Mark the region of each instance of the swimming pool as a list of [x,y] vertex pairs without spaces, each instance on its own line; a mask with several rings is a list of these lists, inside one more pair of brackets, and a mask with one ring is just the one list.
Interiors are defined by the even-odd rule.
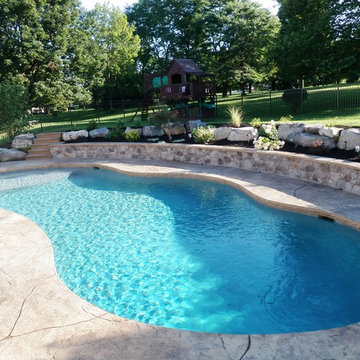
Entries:
[[21,213],[39,224],[49,236],[54,246],[56,264],[59,275],[71,289],[90,302],[118,315],[151,324],[199,331],[233,333],[274,333],[324,329],[359,321],[360,288],[357,281],[360,271],[357,261],[360,253],[359,233],[343,226],[314,218],[270,209],[256,203],[237,190],[227,186],[204,181],[177,179],[141,178],[128,177],[107,171],[91,169],[64,169],[7,174],[0,179],[0,207]]

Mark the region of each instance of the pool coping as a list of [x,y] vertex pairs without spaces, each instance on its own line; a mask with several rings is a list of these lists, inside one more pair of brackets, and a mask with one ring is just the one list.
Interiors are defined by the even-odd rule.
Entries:
[[[39,226],[23,216],[0,209],[0,251],[2,259],[0,266],[0,324],[0,359],[127,359],[163,360],[168,359],[249,359],[253,360],[268,359],[358,359],[360,355],[360,323],[340,328],[320,331],[289,334],[261,335],[244,335],[212,334],[177,330],[147,325],[110,314],[79,297],[65,286],[56,273],[51,242]],[[236,187],[259,202],[272,207],[329,218],[360,230],[360,196],[314,183],[273,174],[231,168],[160,161],[120,161],[95,159],[91,160],[14,162],[0,164],[0,174],[14,171],[63,167],[97,167],[135,176],[185,177],[215,181]]]

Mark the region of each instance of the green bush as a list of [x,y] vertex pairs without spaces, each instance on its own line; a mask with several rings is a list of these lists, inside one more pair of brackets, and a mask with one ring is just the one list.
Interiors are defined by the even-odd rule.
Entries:
[[293,121],[293,116],[291,115],[286,115],[288,116],[284,116],[280,117],[279,121],[283,123],[288,123]]
[[117,126],[116,128],[110,129],[110,131],[108,135],[106,135],[106,138],[110,140],[117,140],[122,138],[123,137],[124,129],[123,127]]
[[149,119],[149,123],[159,129],[165,124],[171,122],[179,122],[179,119],[180,115],[178,111],[174,110],[170,111],[166,106],[159,111],[151,115]]
[[213,128],[209,126],[205,127],[200,126],[192,130],[192,136],[194,140],[195,143],[204,144],[208,144],[214,141],[214,137],[215,139]]
[[255,128],[260,128],[262,124],[261,119],[262,118],[254,118],[250,121],[249,125]]
[[149,123],[159,129],[163,126],[162,125],[168,122],[168,109],[166,106],[159,111],[153,114],[149,117]]
[[307,89],[288,89],[286,90],[285,90],[282,96],[282,100],[290,106],[294,113],[296,113],[298,109],[301,105],[307,98],[308,94],[306,90]]
[[143,126],[142,123],[142,121],[140,117],[136,117],[133,121],[132,123],[132,127],[139,128]]
[[232,127],[236,127],[237,128],[241,126],[241,123],[244,117],[244,114],[241,108],[234,105],[232,105],[227,107],[227,113],[230,117],[231,120],[230,123]]
[[86,128],[87,131],[91,131],[96,129],[98,124],[97,125],[97,121],[94,119],[92,120],[88,123],[88,124]]
[[138,134],[137,130],[133,129],[135,130],[132,130],[128,132],[123,135],[126,140],[129,141],[138,141],[140,139],[140,135]]
[[7,82],[0,83],[0,130],[4,132],[12,139],[16,135],[22,132],[27,126],[26,112],[28,95],[28,91],[26,87],[20,84],[15,84],[7,81]]

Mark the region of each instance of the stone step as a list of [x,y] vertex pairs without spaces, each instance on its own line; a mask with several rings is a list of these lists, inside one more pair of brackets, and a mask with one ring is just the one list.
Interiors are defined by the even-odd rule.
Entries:
[[39,140],[35,140],[33,145],[46,145],[58,143],[61,141],[58,139],[43,139]]
[[26,160],[49,160],[51,159],[51,155],[28,155],[26,158]]
[[46,151],[44,150],[49,150],[49,148],[48,144],[38,143],[35,142],[32,146],[31,149],[33,151],[37,150],[42,151],[42,150]]
[[55,132],[51,133],[40,133],[36,134],[36,138],[38,139],[47,138],[56,138],[60,139],[61,138],[61,134],[63,133],[60,132]]
[[39,160],[52,159],[51,155],[49,145],[61,142],[61,132],[54,132],[50,133],[41,133],[37,134],[31,149],[30,149],[26,160]]
[[35,149],[31,148],[29,151],[29,154],[32,153],[44,154],[42,153],[48,154],[50,153],[50,149],[48,146],[47,148],[41,149]]

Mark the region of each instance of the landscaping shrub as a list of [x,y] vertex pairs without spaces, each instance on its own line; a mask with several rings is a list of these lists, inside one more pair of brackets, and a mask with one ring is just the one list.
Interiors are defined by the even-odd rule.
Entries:
[[270,124],[263,124],[262,127],[266,135],[264,136],[260,136],[253,142],[254,146],[255,149],[264,150],[278,150],[282,148],[284,146],[285,142],[280,140],[278,136],[278,133],[276,128],[275,123],[272,119]]
[[308,94],[306,90],[307,89],[288,89],[286,90],[285,90],[282,96],[282,100],[290,106],[294,113],[296,113],[298,109],[301,105],[307,98]]
[[159,111],[149,116],[149,124],[155,126],[155,127],[160,129],[162,125],[166,123],[168,118],[168,112],[167,108],[163,108]]
[[124,133],[124,128],[119,126],[115,127],[117,128],[110,129],[110,131],[108,135],[106,135],[106,138],[110,140],[117,140],[122,138]]
[[229,115],[231,120],[230,123],[232,127],[236,127],[237,128],[241,126],[241,123],[244,117],[244,114],[241,108],[234,105],[230,105],[232,106],[228,106],[227,110],[227,114]]
[[132,130],[128,132],[123,135],[126,140],[131,142],[136,141],[138,141],[140,138],[140,136],[136,129]]
[[9,82],[0,83],[0,130],[5,132],[9,137],[11,139],[16,135],[22,132],[27,126],[26,111],[28,96],[28,91],[26,87],[20,84],[16,84]]
[[88,124],[86,128],[87,131],[91,131],[96,129],[97,127],[97,122],[94,118],[93,120],[91,120]]
[[279,121],[283,123],[288,123],[293,121],[293,116],[291,115],[286,115],[288,116],[284,116],[280,117]]
[[250,121],[249,125],[255,128],[260,128],[262,124],[261,119],[262,118],[254,118]]
[[136,117],[133,121],[132,123],[132,127],[139,128],[143,126],[142,123],[142,121],[140,117]]
[[195,128],[192,132],[192,136],[193,138],[195,143],[204,144],[208,144],[214,141],[214,137],[215,139],[213,128],[209,127],[211,126],[203,127],[202,126]]
[[166,106],[159,111],[151,115],[149,119],[149,123],[159,129],[165,124],[171,122],[178,122],[180,116],[178,111],[174,110],[170,111]]

